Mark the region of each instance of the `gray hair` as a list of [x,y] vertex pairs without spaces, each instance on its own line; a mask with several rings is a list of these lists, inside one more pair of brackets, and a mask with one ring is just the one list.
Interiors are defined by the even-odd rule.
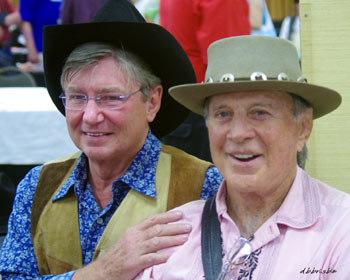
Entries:
[[114,57],[118,62],[122,71],[126,76],[128,85],[131,83],[135,83],[139,84],[145,100],[147,99],[151,90],[161,83],[160,78],[155,75],[150,68],[150,66],[139,57],[131,52],[104,43],[94,42],[90,42],[81,45],[75,48],[68,57],[65,62],[61,76],[61,85],[63,89],[71,79],[83,70],[90,66],[95,64],[103,58],[108,57]]
[[[292,100],[292,110],[293,116],[295,120],[298,120],[299,115],[307,109],[312,107],[308,101],[307,101],[303,98],[299,96],[294,94],[288,93],[291,96]],[[306,163],[308,152],[307,148],[305,144],[302,150],[303,151],[297,152],[297,162],[298,166],[304,169]],[[205,99],[204,108],[204,117],[207,123],[208,114],[210,97],[209,97]]]
[[295,119],[296,120],[297,120],[300,114],[309,108],[311,108],[312,107],[308,101],[307,101],[303,98],[297,95],[288,93],[292,98],[292,112]]
[[[292,112],[295,120],[298,120],[299,115],[307,109],[312,107],[308,101],[307,101],[303,98],[297,95],[293,94],[289,94],[292,98]],[[299,152],[297,152],[297,162],[298,166],[304,169],[306,163],[308,152],[307,148],[305,143],[303,149]]]

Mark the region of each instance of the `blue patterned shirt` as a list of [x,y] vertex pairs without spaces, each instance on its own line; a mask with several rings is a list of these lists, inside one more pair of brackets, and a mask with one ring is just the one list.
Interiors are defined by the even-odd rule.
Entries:
[[[147,196],[156,197],[155,177],[157,164],[161,149],[161,143],[150,131],[143,146],[124,175],[113,183],[111,187],[113,198],[103,211],[96,202],[90,185],[87,179],[87,160],[85,154],[81,155],[71,175],[52,200],[55,201],[65,196],[72,187],[78,199],[78,211],[83,263],[85,265],[91,262],[97,244],[111,218],[130,188]],[[38,166],[32,169],[18,185],[12,213],[9,218],[8,232],[0,252],[0,274],[3,279],[71,279],[75,271],[56,276],[52,275],[40,276],[34,252],[30,231],[30,220],[32,203],[36,187],[42,166]],[[201,199],[207,199],[215,194],[222,180],[220,173],[215,167],[211,167],[207,171],[203,184]]]

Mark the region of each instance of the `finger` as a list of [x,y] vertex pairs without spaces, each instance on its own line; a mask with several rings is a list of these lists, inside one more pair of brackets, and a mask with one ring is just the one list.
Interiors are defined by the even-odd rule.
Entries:
[[183,216],[182,212],[178,211],[171,211],[164,213],[154,214],[150,216],[138,224],[139,229],[144,230],[149,228],[155,225],[160,224],[165,224],[175,222],[180,220]]
[[169,236],[155,237],[151,239],[146,241],[143,243],[141,255],[146,255],[152,253],[162,253],[161,250],[175,246],[178,246],[183,244],[188,240],[189,234],[179,234],[181,235]]
[[171,255],[171,252],[163,253],[152,253],[144,255],[139,259],[139,264],[143,269],[156,265],[161,264],[166,262]]
[[190,233],[192,229],[191,224],[187,223],[177,223],[173,224],[159,224],[155,225],[144,231],[146,237],[144,238],[149,239],[150,239],[157,236],[159,237],[164,236],[171,236]]
[[[114,279],[134,279],[137,275],[139,273],[143,270],[152,266],[160,264],[165,263],[171,255],[170,251],[169,253],[152,253],[143,255],[138,258],[136,258],[125,264],[124,270],[129,274],[124,273],[119,275],[123,275],[124,278],[118,277]],[[128,277],[125,276],[128,275]]]

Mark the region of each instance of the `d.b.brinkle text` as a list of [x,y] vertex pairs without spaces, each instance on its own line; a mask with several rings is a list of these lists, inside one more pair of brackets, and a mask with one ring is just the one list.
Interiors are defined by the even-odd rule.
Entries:
[[334,273],[338,272],[336,270],[331,268],[325,269],[316,269],[314,266],[312,269],[309,267],[307,268],[305,268],[299,272],[302,274],[327,274]]

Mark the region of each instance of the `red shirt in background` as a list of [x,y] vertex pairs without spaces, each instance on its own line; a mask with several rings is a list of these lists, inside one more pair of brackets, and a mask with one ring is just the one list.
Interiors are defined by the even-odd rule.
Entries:
[[160,24],[170,32],[180,43],[189,57],[194,68],[198,83],[204,80],[207,63],[207,49],[212,42],[222,38],[240,35],[249,35],[251,30],[249,19],[249,8],[247,0],[160,0]]
[[[13,5],[7,0],[0,0],[0,12],[12,13],[15,12],[15,9]],[[3,32],[1,37],[0,35],[0,43],[6,41],[10,38],[10,33],[7,26],[3,25],[1,25],[2,30]]]

